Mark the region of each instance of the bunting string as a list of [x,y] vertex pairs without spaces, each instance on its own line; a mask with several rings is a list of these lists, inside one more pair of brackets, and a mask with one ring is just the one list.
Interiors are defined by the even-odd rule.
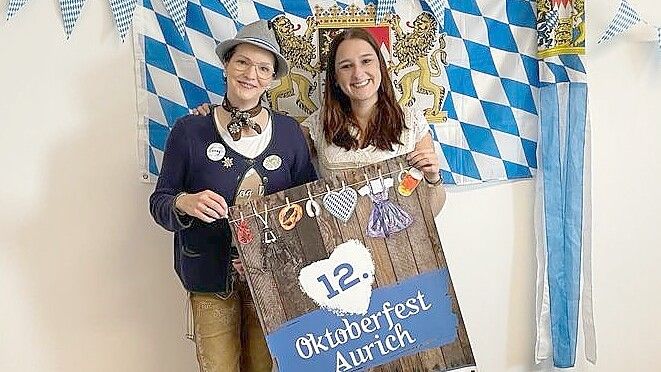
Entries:
[[137,4],[137,0],[110,0],[111,9],[114,17],[117,28],[121,38],[122,42],[124,42],[128,30],[132,21],[133,15]]
[[608,41],[620,34],[628,30],[636,24],[641,23],[653,27],[657,32],[656,38],[657,37],[659,47],[661,50],[661,27],[652,24],[648,21],[640,16],[637,10],[630,4],[628,0],[621,0],[615,15],[604,31],[602,33],[597,43],[600,44],[603,42]]
[[85,0],[59,0],[60,6],[64,28],[68,39],[72,32],[79,17],[85,2]]
[[28,0],[9,0],[7,11],[7,18],[5,19],[9,20],[20,10],[22,6],[26,4]]

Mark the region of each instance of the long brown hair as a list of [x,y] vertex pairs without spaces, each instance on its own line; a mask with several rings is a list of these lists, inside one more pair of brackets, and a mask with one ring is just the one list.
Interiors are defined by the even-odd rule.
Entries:
[[393,150],[393,144],[401,144],[400,137],[405,126],[403,112],[396,99],[391,80],[382,54],[371,34],[362,28],[350,28],[343,31],[332,39],[327,59],[326,82],[324,97],[324,106],[321,117],[323,121],[324,134],[326,141],[348,150],[359,148],[358,140],[351,135],[349,130],[350,126],[357,126],[357,119],[351,109],[351,102],[338,85],[335,69],[335,63],[338,47],[344,41],[350,39],[360,39],[369,43],[374,50],[378,58],[381,76],[381,83],[377,91],[378,100],[369,118],[367,134],[363,146],[373,145],[377,148],[383,150]]

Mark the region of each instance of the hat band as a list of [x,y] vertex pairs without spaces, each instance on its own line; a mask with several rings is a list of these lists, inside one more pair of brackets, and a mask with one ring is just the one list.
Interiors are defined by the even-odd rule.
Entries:
[[271,44],[268,42],[258,38],[248,37],[244,37],[243,40],[251,41],[252,42],[263,45],[268,50],[277,52],[277,48],[276,48]]

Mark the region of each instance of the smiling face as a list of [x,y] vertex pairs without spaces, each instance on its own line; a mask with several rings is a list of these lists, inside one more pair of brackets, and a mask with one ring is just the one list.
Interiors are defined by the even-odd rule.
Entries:
[[238,108],[243,109],[254,107],[258,103],[261,96],[269,87],[273,79],[272,73],[275,69],[275,57],[271,52],[250,44],[245,43],[236,46],[228,59],[224,62],[227,79],[227,95],[231,103]]
[[376,51],[367,41],[357,38],[343,40],[338,46],[334,64],[336,81],[337,84],[342,91],[349,99],[352,105],[361,104],[375,104],[378,99],[378,92],[381,82],[381,77],[380,62]]

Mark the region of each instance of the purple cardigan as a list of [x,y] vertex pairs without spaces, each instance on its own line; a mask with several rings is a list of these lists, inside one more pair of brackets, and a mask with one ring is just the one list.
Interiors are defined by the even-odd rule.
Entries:
[[[290,117],[271,112],[273,129],[271,141],[263,152],[254,159],[247,158],[231,149],[223,140],[217,131],[212,115],[202,116],[188,115],[177,120],[168,138],[158,181],[150,199],[150,211],[155,221],[165,229],[174,232],[174,267],[185,288],[190,291],[203,292],[225,292],[228,288],[231,258],[231,233],[227,219],[222,219],[210,224],[189,216],[180,216],[173,210],[174,197],[180,192],[195,193],[208,189],[217,193],[225,198],[229,206],[233,206],[238,184],[243,176],[250,168],[254,168],[263,179],[266,195],[316,180],[317,176],[310,159],[307,144],[297,122]],[[212,143],[221,144],[225,151],[225,156],[233,159],[233,165],[227,169],[220,160],[208,155],[207,150]],[[283,161],[277,169],[269,170],[264,167],[264,159],[274,154]]]

